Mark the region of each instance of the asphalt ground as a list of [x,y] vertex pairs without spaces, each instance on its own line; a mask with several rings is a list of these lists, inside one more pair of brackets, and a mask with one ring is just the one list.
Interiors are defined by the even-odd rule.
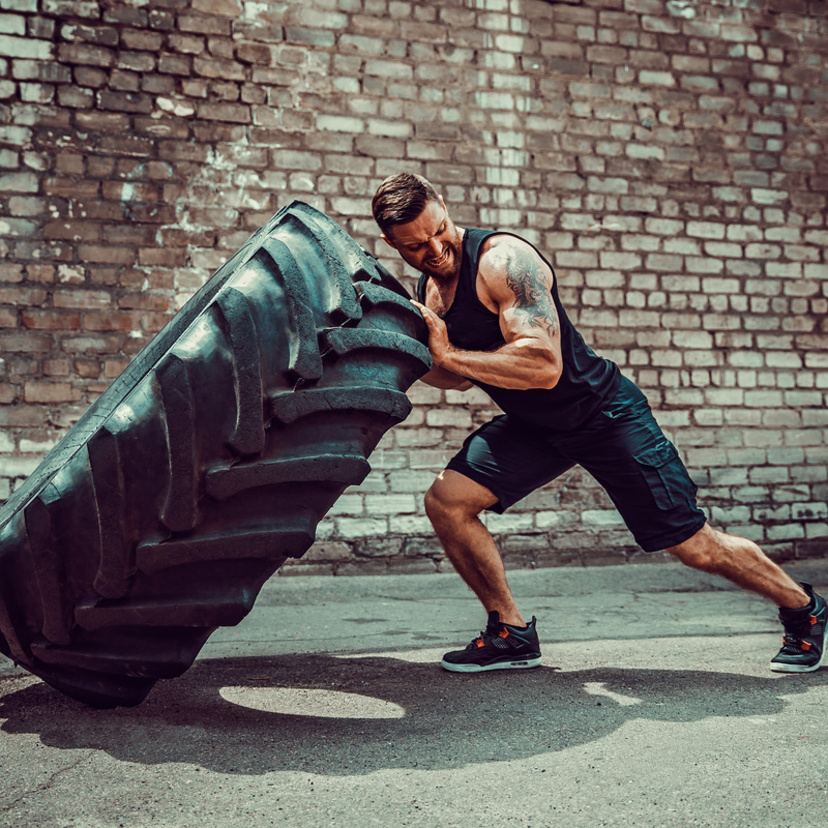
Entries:
[[[454,574],[357,577],[274,577],[265,587],[253,611],[239,626],[216,631],[194,666],[179,679],[159,682],[140,707],[98,711],[75,702],[0,659],[0,826],[8,828],[94,828],[160,826],[180,828],[361,826],[591,828],[599,826],[801,828],[828,825],[828,669],[796,676],[770,673],[767,663],[782,641],[774,608],[759,598],[675,564],[517,571],[509,576],[524,615],[537,615],[544,657],[540,668],[469,675],[449,674],[437,665],[444,650],[464,645],[486,622],[475,599]],[[794,577],[828,588],[826,564],[789,565]]]

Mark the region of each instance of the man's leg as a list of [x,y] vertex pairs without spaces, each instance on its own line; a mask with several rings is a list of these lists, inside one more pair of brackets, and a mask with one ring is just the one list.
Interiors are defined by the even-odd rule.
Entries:
[[526,625],[512,597],[502,560],[493,538],[480,519],[479,513],[497,502],[497,497],[485,487],[453,470],[446,470],[440,474],[425,496],[426,512],[449,559],[466,584],[473,590],[488,612],[497,611],[502,623],[518,626]]
[[718,531],[706,524],[703,528],[686,541],[666,550],[687,566],[723,577],[743,588],[757,593],[771,600],[781,608],[798,609],[807,606],[811,599],[801,586],[764,554],[760,548],[750,540]]

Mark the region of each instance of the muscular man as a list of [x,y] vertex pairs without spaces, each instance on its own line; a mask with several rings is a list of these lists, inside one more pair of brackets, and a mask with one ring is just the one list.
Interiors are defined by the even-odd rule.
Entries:
[[527,625],[513,599],[496,543],[478,516],[483,509],[499,513],[577,464],[589,471],[607,491],[636,541],[646,551],[667,550],[685,565],[724,577],[775,602],[785,631],[783,647],[771,662],[771,669],[784,672],[810,672],[821,666],[825,648],[828,605],[808,584],[797,584],[751,541],[712,529],[695,502],[696,489],[674,447],[660,431],[643,393],[612,362],[596,355],[569,321],[559,299],[556,278],[550,263],[528,242],[510,233],[459,228],[451,221],[443,199],[426,179],[407,172],[386,178],[373,198],[373,213],[384,240],[421,274],[416,305],[426,320],[434,368],[422,379],[436,387],[466,390],[474,384],[487,392],[504,413],[473,432],[426,493],[425,508],[449,559],[488,611],[487,628],[464,649],[445,654],[441,666],[455,672],[534,667],[542,662],[534,616]]

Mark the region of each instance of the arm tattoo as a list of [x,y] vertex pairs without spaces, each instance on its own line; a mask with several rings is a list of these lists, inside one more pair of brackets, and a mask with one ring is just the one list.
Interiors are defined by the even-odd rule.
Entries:
[[506,281],[515,298],[512,307],[522,315],[531,327],[544,329],[551,337],[559,330],[559,324],[551,293],[544,281],[542,268],[534,257],[522,250],[509,252],[506,264]]

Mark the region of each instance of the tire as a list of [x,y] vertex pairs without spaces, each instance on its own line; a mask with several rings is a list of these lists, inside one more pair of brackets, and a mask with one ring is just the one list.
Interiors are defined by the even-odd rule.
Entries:
[[66,695],[98,707],[140,704],[157,680],[183,674],[216,627],[236,624],[250,611],[262,585],[287,558],[300,556],[313,544],[317,524],[347,486],[360,483],[369,471],[367,458],[388,428],[405,418],[411,407],[404,391],[430,367],[425,323],[395,279],[327,216],[299,201],[280,211],[235,254],[136,357],[0,510],[0,651]]

